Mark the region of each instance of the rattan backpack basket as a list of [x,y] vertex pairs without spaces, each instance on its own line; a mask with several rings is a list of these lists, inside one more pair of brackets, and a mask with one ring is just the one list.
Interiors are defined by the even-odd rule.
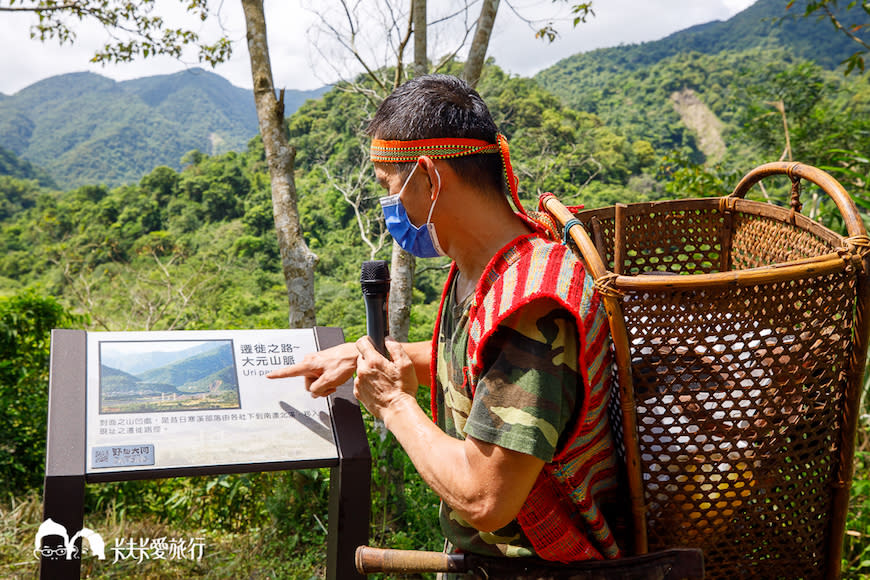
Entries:
[[[770,163],[750,171],[730,196],[621,205],[572,213],[551,194],[541,197],[541,207],[580,251],[605,303],[614,340],[620,433],[633,509],[635,551],[640,553],[678,546],[702,548],[708,579],[838,578],[868,336],[868,239],[857,208],[840,184],[822,170],[795,163]],[[843,217],[848,236],[841,236],[800,214],[800,179],[815,183],[832,198]],[[786,174],[794,184],[791,209],[743,199],[747,191],[763,178]]]

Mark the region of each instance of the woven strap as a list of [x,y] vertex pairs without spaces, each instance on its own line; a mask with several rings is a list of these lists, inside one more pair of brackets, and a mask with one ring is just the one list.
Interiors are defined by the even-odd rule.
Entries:
[[[866,235],[858,235],[845,238],[846,246],[845,251],[850,255],[854,255],[858,261],[863,262],[870,253],[870,238]],[[842,252],[838,252],[844,257]]]
[[601,295],[614,298],[620,299],[624,296],[623,292],[616,288],[614,283],[619,276],[615,273],[609,272],[595,279],[594,282],[595,287]]
[[376,162],[393,162],[397,163],[410,162],[415,162],[422,156],[427,156],[434,159],[444,159],[475,154],[488,154],[500,152],[499,145],[476,139],[445,138],[406,141],[374,139],[371,144],[371,161]]
[[569,236],[569,232],[572,227],[578,225],[582,225],[580,221],[576,218],[572,218],[566,222],[563,228],[562,237],[562,244],[565,245],[567,244]]

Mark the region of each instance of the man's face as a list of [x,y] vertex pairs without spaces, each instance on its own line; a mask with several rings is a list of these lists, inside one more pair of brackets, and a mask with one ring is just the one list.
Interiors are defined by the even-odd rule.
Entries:
[[402,191],[403,184],[408,177],[395,170],[390,166],[386,166],[382,164],[375,164],[375,176],[379,185],[385,189],[388,195],[396,195],[401,193],[400,199],[411,221],[415,226],[419,227],[426,222],[431,202],[429,198],[428,180],[422,167],[416,166],[410,178]]

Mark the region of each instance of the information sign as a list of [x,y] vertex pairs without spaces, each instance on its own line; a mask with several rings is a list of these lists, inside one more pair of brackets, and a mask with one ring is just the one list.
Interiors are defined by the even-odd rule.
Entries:
[[304,388],[303,379],[269,380],[266,373],[293,364],[317,349],[313,328],[290,330],[244,330],[140,332],[87,332],[86,473],[91,474],[126,471],[172,469],[207,466],[333,459],[338,458],[327,399],[313,399]]
[[44,497],[44,520],[36,539],[40,552],[40,579],[73,580],[81,575],[82,536],[71,531],[84,531],[85,485],[114,481],[315,468],[330,468],[326,574],[327,580],[362,578],[355,568],[354,551],[369,540],[371,456],[359,406],[349,380],[328,397],[311,399],[302,378],[269,380],[266,373],[300,361],[307,354],[344,343],[343,332],[338,328],[317,327],[308,329],[130,332],[91,332],[59,329],[52,332]]

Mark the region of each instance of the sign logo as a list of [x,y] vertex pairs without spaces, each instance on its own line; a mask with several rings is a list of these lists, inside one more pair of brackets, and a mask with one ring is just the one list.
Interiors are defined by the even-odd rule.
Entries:
[[[49,518],[40,525],[36,535],[34,553],[35,557],[58,558],[63,555],[67,560],[81,557],[75,543],[79,538],[87,539],[90,550],[101,560],[105,560],[105,544],[101,535],[88,528],[84,527],[70,537],[66,528]],[[63,540],[63,545],[55,548],[41,545],[43,538],[57,536]]]

